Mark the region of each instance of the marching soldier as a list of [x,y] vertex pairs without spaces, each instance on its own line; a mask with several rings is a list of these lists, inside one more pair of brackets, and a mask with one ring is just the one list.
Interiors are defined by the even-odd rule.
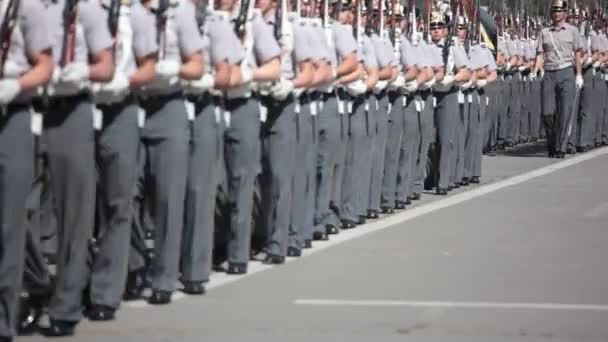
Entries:
[[116,13],[107,12],[119,2],[103,0],[101,4],[104,9],[104,22],[116,23],[116,32],[114,54],[115,73],[111,82],[93,84],[93,95],[98,110],[95,123],[100,132],[96,135],[97,147],[97,164],[99,169],[98,202],[98,219],[96,250],[92,256],[89,285],[90,306],[87,313],[88,319],[102,321],[114,319],[114,314],[120,303],[126,282],[131,230],[131,211],[132,195],[136,180],[139,143],[138,112],[141,110],[135,99],[134,92],[153,81],[156,55],[158,48],[156,41],[154,16],[139,3],[123,2],[117,17],[112,18]]
[[198,80],[203,76],[202,42],[194,15],[195,7],[192,1],[169,2],[165,1],[148,0],[141,3],[146,9],[156,14],[157,38],[159,45],[155,75],[155,79],[140,92],[140,101],[145,113],[145,124],[142,130],[141,142],[144,148],[145,176],[145,196],[149,196],[152,221],[155,230],[154,249],[154,257],[150,266],[150,273],[152,294],[148,300],[150,304],[168,304],[175,289],[178,276],[184,213],[184,203],[188,170],[187,169],[190,134],[188,117],[193,115],[192,107],[186,107],[181,80]]
[[581,49],[582,45],[578,31],[575,27],[566,23],[567,2],[562,0],[555,0],[552,4],[552,22],[550,27],[543,29],[539,37],[535,70],[545,70],[542,86],[542,108],[547,138],[549,157],[564,158],[566,152],[568,140],[572,129],[572,122],[575,111],[573,106],[578,92],[583,86]]
[[202,35],[202,47],[204,67],[204,74],[199,80],[185,82],[186,105],[193,109],[194,117],[190,117],[191,123],[191,133],[188,177],[186,187],[185,221],[181,247],[181,280],[184,292],[191,295],[201,295],[205,293],[204,283],[208,283],[212,267],[212,254],[214,243],[215,209],[217,189],[222,174],[223,122],[220,91],[227,89],[230,84],[230,68],[236,64],[241,53],[240,43],[230,24],[228,13],[214,10],[213,6],[204,1],[196,1],[197,25]]
[[[477,69],[482,67],[479,63],[479,56],[475,54],[473,46],[469,46],[469,51],[464,50],[467,54],[468,64],[467,68],[471,73],[471,79],[459,86],[458,94],[459,98],[459,106],[460,112],[455,121],[454,134],[455,152],[453,155],[453,169],[450,184],[455,188],[459,188],[461,184],[467,185],[471,177],[469,173],[472,159],[473,143],[473,128],[478,128],[475,124],[471,122],[471,117],[478,115],[478,109],[477,104],[473,100],[474,91],[472,88],[477,80]],[[468,20],[461,16],[457,18],[457,36],[459,44],[463,46],[468,43]]]
[[357,70],[356,42],[352,34],[352,26],[345,24],[345,17],[351,4],[342,0],[335,0],[331,5],[330,14],[338,20],[330,19],[330,32],[329,45],[331,50],[330,59],[331,65],[335,66],[336,81],[333,87],[325,87],[322,92],[320,101],[323,105],[319,114],[319,143],[317,153],[317,184],[315,224],[316,235],[320,235],[324,232],[329,235],[338,233],[340,225],[339,216],[339,208],[346,150],[347,132],[347,116],[345,103],[336,97],[337,89],[355,80],[360,76]]
[[601,79],[597,82],[598,88],[598,93],[603,101],[600,101],[596,114],[594,138],[594,143],[595,147],[608,144],[608,121],[606,116],[608,111],[608,103],[605,94],[608,89],[606,80],[608,80],[608,76],[606,74],[606,64],[608,56],[608,38],[606,35],[607,23],[603,20],[598,40],[600,54],[598,64],[601,71],[599,75]]
[[2,253],[0,260],[0,286],[2,290],[0,294],[0,342],[11,342],[19,324],[17,308],[21,290],[25,245],[26,227],[24,223],[26,198],[28,194],[34,174],[33,158],[34,142],[30,126],[30,114],[32,97],[37,87],[42,86],[50,80],[53,70],[53,61],[51,55],[52,42],[44,5],[39,1],[23,0],[19,1],[3,1],[2,6],[3,22],[1,36],[0,61],[0,105],[2,112],[0,139],[3,158],[0,163],[0,167],[3,171],[0,180],[1,211],[0,217],[2,229],[0,233],[0,249]]

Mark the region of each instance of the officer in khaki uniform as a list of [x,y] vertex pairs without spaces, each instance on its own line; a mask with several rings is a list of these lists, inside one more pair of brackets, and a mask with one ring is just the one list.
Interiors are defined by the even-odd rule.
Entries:
[[537,51],[536,70],[545,70],[542,86],[542,111],[547,137],[548,152],[550,157],[564,158],[570,134],[572,134],[572,120],[576,120],[575,116],[577,112],[573,108],[576,94],[583,86],[581,51],[582,45],[578,30],[566,22],[567,2],[562,0],[555,0],[552,4],[552,22],[551,26],[542,30],[539,36]]
[[[0,249],[2,253],[0,260],[0,289],[0,341],[5,342],[12,341],[18,322],[17,304],[21,290],[25,245],[26,228],[24,223],[26,198],[31,186],[34,168],[32,154],[34,146],[32,133],[30,129],[30,113],[32,96],[36,88],[44,84],[51,78],[53,66],[51,54],[51,43],[45,9],[41,2],[29,0],[18,2],[12,2],[12,5],[21,4],[16,10],[12,30],[9,35],[2,37],[2,48],[0,52],[3,62],[0,66],[0,108],[2,115],[0,122],[1,159],[0,167],[3,171],[0,180],[0,193],[1,199],[0,215],[1,227],[0,236]],[[4,15],[11,2],[2,1],[2,21],[9,20]]]
[[[155,55],[157,51],[154,16],[140,4],[123,1],[118,18],[115,54],[115,72],[111,82],[93,84],[93,95],[97,108],[96,119],[94,124],[99,131],[96,137],[97,162],[99,173],[99,179],[97,201],[98,216],[97,239],[97,250],[92,256],[91,272],[89,286],[90,305],[87,315],[91,320],[114,320],[114,312],[119,307],[126,281],[131,230],[131,216],[132,193],[136,182],[139,141],[138,114],[140,109],[131,90],[135,90],[151,82],[154,77]],[[104,22],[107,22],[110,1],[101,1],[104,10]]]

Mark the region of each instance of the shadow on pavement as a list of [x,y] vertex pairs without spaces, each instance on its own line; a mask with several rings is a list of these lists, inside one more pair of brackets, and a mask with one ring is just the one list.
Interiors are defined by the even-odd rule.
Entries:
[[548,153],[545,141],[538,141],[538,142],[526,144],[507,149],[506,151],[501,151],[497,152],[497,156],[522,157],[531,157],[538,158],[547,157]]

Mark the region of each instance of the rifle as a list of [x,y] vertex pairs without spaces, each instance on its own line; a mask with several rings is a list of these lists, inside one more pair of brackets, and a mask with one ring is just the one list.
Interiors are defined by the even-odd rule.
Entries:
[[[245,53],[245,58],[249,58],[253,52],[253,47],[254,43],[251,22],[253,18],[254,8],[255,2],[251,0],[241,0],[241,4],[237,18],[234,24],[234,29],[237,36],[242,40]],[[298,5],[300,1],[298,0]]]
[[209,7],[209,0],[199,0],[197,3],[195,12],[195,16],[198,28],[201,35],[204,34],[204,27],[206,22],[207,16],[208,11],[210,10]]
[[122,1],[120,0],[112,0],[108,9],[108,27],[111,35],[114,41],[112,48],[113,55],[115,55],[116,46],[118,29],[119,23],[120,12]]
[[0,28],[0,77],[4,77],[4,67],[7,60],[8,54],[10,48],[11,40],[12,33],[17,22],[17,18],[20,2],[19,4],[19,0],[9,0],[5,5],[6,9],[4,11],[4,19]]
[[384,0],[378,0],[378,21],[378,25],[377,32],[380,37],[380,38],[384,39],[385,35],[384,21],[384,13],[385,9],[384,8]]
[[167,25],[169,4],[169,0],[159,0],[158,8],[156,9],[157,37],[157,41],[159,48],[158,57],[159,61],[165,58],[166,50],[166,29]]
[[456,33],[457,35],[458,21],[457,19],[460,15],[460,8],[458,0],[453,0],[451,3],[451,7],[453,12],[450,24],[451,24],[451,28],[449,32],[449,36],[446,39],[442,52],[442,57],[445,69],[446,75],[452,71],[448,64],[450,64],[450,59],[453,59],[452,53],[452,49],[451,49],[455,39],[457,38]]
[[78,0],[66,0],[65,6],[63,12],[64,33],[62,47],[62,55],[60,61],[60,66],[63,67],[70,63],[74,60],[76,37],[76,26],[77,8]]
[[372,23],[373,17],[373,0],[365,0],[366,2],[366,21],[365,34],[369,36],[371,36],[374,31],[374,27]]

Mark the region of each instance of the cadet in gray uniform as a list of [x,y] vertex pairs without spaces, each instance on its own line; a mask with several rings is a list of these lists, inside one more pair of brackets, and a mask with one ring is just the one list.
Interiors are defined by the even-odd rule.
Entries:
[[[437,83],[434,87],[437,106],[435,110],[435,120],[437,128],[437,149],[434,162],[435,167],[436,191],[438,195],[446,195],[450,186],[450,179],[452,175],[455,147],[454,132],[456,115],[453,111],[458,108],[458,95],[453,83],[465,83],[469,81],[470,73],[467,68],[468,63],[465,50],[456,40],[449,48],[446,61],[436,77]],[[433,48],[435,55],[442,57],[447,35],[444,18],[434,12],[431,23],[431,36],[434,44]]]
[[[113,71],[111,48],[112,42],[102,7],[95,1],[82,1],[77,4],[75,26],[85,34],[75,34],[74,44],[64,44],[64,36],[68,22],[64,22],[63,16],[65,1],[44,1],[52,34],[53,54],[56,66],[52,83],[45,90],[47,95],[44,122],[44,134],[42,138],[47,148],[51,178],[51,187],[55,200],[55,214],[57,218],[58,242],[57,267],[53,293],[48,308],[51,326],[43,332],[51,336],[63,336],[73,334],[76,325],[82,316],[83,291],[88,281],[87,260],[94,221],[95,197],[95,147],[93,121],[93,105],[87,82],[106,82],[111,80]],[[73,40],[68,36],[68,42]]]
[[[246,30],[243,43],[244,53],[239,66],[232,68],[231,79],[231,88],[225,94],[224,129],[224,154],[226,169],[229,216],[228,266],[226,270],[228,274],[243,274],[247,272],[247,264],[250,257],[252,220],[253,196],[256,177],[260,172],[260,111],[257,103],[252,97],[252,82],[271,82],[279,79],[281,70],[280,61],[281,51],[272,30],[258,13],[254,12],[253,17],[249,18],[251,30]],[[234,1],[221,2],[221,10],[233,13]]]
[[606,27],[603,27],[600,34],[600,50],[601,54],[599,67],[603,68],[600,76],[604,81],[598,82],[598,94],[605,100],[600,102],[596,115],[596,119],[594,140],[595,146],[606,145],[608,144],[608,121],[606,116],[608,111],[608,100],[604,95],[606,94],[607,86],[608,75],[606,73],[606,58],[608,55],[608,39],[606,35]]
[[522,101],[521,90],[521,81],[519,72],[519,68],[522,58],[522,52],[519,46],[517,37],[513,33],[514,29],[510,28],[510,34],[506,38],[506,46],[509,53],[510,61],[508,73],[509,98],[508,107],[506,118],[506,126],[505,147],[513,147],[518,143],[518,139]]
[[309,44],[303,24],[294,12],[281,13],[287,17],[288,22],[283,28],[282,23],[276,23],[276,8],[282,5],[279,0],[263,0],[258,2],[266,23],[280,39],[281,49],[281,78],[268,89],[259,99],[266,117],[262,119],[261,135],[262,139],[262,173],[260,180],[265,206],[264,212],[266,229],[264,248],[265,255],[261,262],[272,264],[282,264],[287,256],[297,257],[301,255],[302,242],[299,233],[291,223],[292,213],[292,191],[295,169],[299,158],[296,152],[297,135],[296,98],[294,93],[298,94],[312,83],[313,69],[311,59],[314,48]]
[[[472,158],[471,132],[473,128],[478,129],[476,125],[472,127],[470,125],[471,117],[478,116],[478,108],[477,103],[473,101],[473,96],[475,92],[472,88],[476,80],[476,69],[480,68],[479,59],[474,53],[474,47],[470,45],[469,50],[464,52],[467,53],[467,67],[471,72],[472,75],[471,80],[459,86],[458,92],[460,112],[455,122],[454,133],[455,151],[452,162],[453,169],[450,183],[454,188],[458,188],[462,184],[468,185],[470,177],[470,165]],[[464,46],[465,40],[468,34],[468,25],[464,17],[458,17],[458,29],[457,36],[460,43]]]
[[571,136],[571,141],[576,147],[576,152],[585,152],[593,145],[594,125],[597,108],[598,100],[602,98],[603,94],[597,92],[601,79],[596,78],[599,55],[600,43],[598,35],[592,30],[586,38],[584,34],[581,37],[584,47],[583,64],[583,70],[584,86],[581,91],[579,112],[577,126],[576,136]]
[[[223,129],[223,117],[220,97],[217,93],[230,85],[230,68],[237,63],[242,53],[240,43],[233,30],[227,13],[215,13],[212,8],[199,9],[204,15],[197,16],[197,24],[202,35],[202,48],[205,71],[200,80],[185,82],[184,87],[188,106],[193,108],[194,117],[191,117],[191,134],[188,177],[186,187],[185,222],[181,246],[181,280],[184,292],[193,295],[200,295],[205,293],[204,284],[209,281],[212,265],[212,255],[214,240],[216,194],[222,171]],[[204,2],[199,2],[196,6],[203,6]]]
[[536,54],[537,36],[535,28],[531,28],[531,38],[528,43],[530,71],[531,70],[529,77],[530,81],[530,106],[529,110],[530,120],[530,137],[532,142],[536,142],[539,138],[541,127],[541,106],[539,101],[541,94],[541,82],[540,75],[533,73]]
[[[160,42],[155,80],[140,93],[141,104],[145,112],[145,125],[142,131],[142,141],[144,149],[146,196],[150,196],[151,215],[155,231],[154,251],[155,257],[152,261],[150,270],[152,294],[148,302],[152,304],[168,304],[175,289],[178,278],[184,213],[184,203],[188,170],[189,132],[188,116],[193,114],[192,108],[187,109],[180,80],[198,80],[203,76],[202,41],[194,14],[196,9],[192,2],[183,1],[178,3],[170,3],[166,11],[166,25],[156,22],[165,30],[158,32]],[[153,0],[141,2],[150,11],[157,11],[160,7]]]
[[[131,90],[136,90],[149,83],[154,79],[155,55],[158,49],[156,42],[155,17],[139,3],[122,3],[118,20],[117,41],[115,52],[115,71],[112,81],[107,83],[98,83],[93,86],[93,96],[99,112],[102,116],[96,120],[100,130],[97,135],[97,163],[99,172],[98,203],[97,251],[93,256],[89,286],[90,304],[87,315],[92,320],[112,320],[122,298],[127,275],[131,228],[133,190],[136,182],[139,141],[138,115],[139,107]],[[107,9],[110,5],[108,1],[102,1],[102,6]],[[107,22],[108,14],[105,10],[103,22]]]
[[344,24],[350,2],[342,3],[338,0],[333,3],[331,9],[331,15],[337,17],[337,21],[331,20],[329,32],[330,36],[329,45],[331,50],[330,59],[331,65],[335,65],[335,72],[337,81],[335,87],[327,87],[322,91],[321,98],[322,107],[318,117],[319,135],[319,143],[317,151],[317,181],[315,225],[315,235],[330,234],[335,234],[339,232],[340,223],[339,216],[339,208],[346,150],[347,132],[347,117],[345,101],[339,101],[336,95],[337,89],[331,89],[353,81],[358,77],[357,68],[356,43],[353,36],[351,26]]
[[[393,81],[397,77],[396,61],[394,57],[394,52],[387,38],[374,33],[372,39],[379,66],[379,80],[374,88],[374,94],[371,98],[370,109],[371,116],[370,121],[373,140],[371,156],[371,175],[367,211],[367,218],[373,219],[378,218],[380,209],[382,188],[382,181],[384,173],[385,153],[388,131],[388,106],[387,89],[388,83]],[[381,16],[385,13],[377,13],[376,16]],[[379,23],[380,19],[375,19]]]
[[2,229],[0,233],[0,249],[3,253],[0,257],[0,289],[0,341],[11,341],[16,333],[15,328],[19,325],[17,309],[19,297],[21,291],[25,244],[26,228],[24,223],[26,198],[29,192],[34,174],[32,152],[34,148],[34,142],[30,126],[30,113],[32,96],[36,88],[46,83],[51,78],[53,66],[51,54],[51,42],[45,9],[40,1],[25,0],[20,2],[14,18],[7,18],[3,15],[0,20],[15,19],[10,35],[1,38],[2,46],[0,53],[5,58],[0,66],[0,106],[2,106],[2,118],[0,122],[0,146],[2,157],[0,167],[3,171],[0,180],[1,211],[0,218]]
[[581,55],[580,50],[582,46],[577,29],[565,22],[567,3],[562,0],[555,0],[552,5],[552,23],[551,27],[543,29],[539,37],[537,52],[536,70],[545,70],[542,87],[542,108],[547,136],[549,157],[564,158],[569,136],[571,132],[573,116],[573,103],[577,89],[581,89],[583,85]]

